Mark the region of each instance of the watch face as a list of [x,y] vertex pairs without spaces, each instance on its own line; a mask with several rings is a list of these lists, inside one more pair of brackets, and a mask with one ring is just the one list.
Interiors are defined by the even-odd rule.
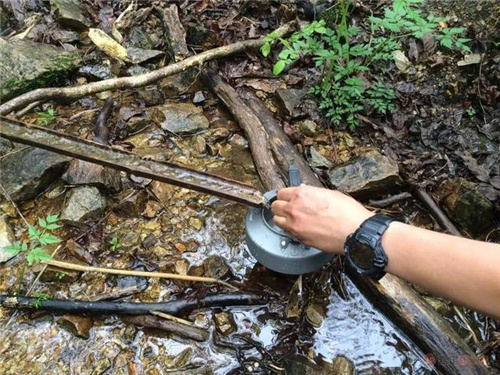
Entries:
[[350,253],[350,257],[353,264],[358,267],[364,270],[368,270],[372,268],[373,264],[374,256],[372,248],[368,245],[359,241],[355,241],[351,246]]

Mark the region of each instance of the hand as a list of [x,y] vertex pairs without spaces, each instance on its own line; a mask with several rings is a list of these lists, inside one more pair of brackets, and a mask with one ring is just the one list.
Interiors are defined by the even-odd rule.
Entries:
[[285,230],[298,239],[305,245],[315,247],[326,252],[337,254],[343,254],[343,247],[347,236],[355,231],[363,221],[374,214],[365,208],[354,199],[338,191],[306,186],[279,189],[277,199],[272,203],[271,209],[274,214],[274,223]]

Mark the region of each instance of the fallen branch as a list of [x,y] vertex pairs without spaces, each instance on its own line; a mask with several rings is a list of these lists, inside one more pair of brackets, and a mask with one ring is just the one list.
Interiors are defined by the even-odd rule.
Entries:
[[431,215],[437,222],[440,226],[451,234],[457,236],[461,236],[460,232],[447,216],[441,209],[427,192],[421,189],[415,188],[413,191],[413,195],[430,211]]
[[203,70],[202,78],[204,82],[224,103],[244,130],[248,140],[256,169],[261,180],[266,190],[271,190],[285,187],[284,183],[273,157],[269,144],[268,134],[260,123],[259,119],[244,103],[238,96],[235,90],[228,84],[212,69],[207,68]]
[[[418,345],[424,353],[431,353],[436,361],[434,365],[444,373],[452,375],[459,374],[475,375],[488,373],[487,369],[479,362],[472,351],[447,321],[446,321],[405,282],[393,275],[387,274],[378,283],[356,273],[350,273],[349,276],[364,295],[371,300],[380,311]],[[254,126],[264,126],[270,137],[271,146],[267,145],[260,145],[260,147],[272,147],[289,156],[289,160],[279,163],[280,168],[288,168],[288,163],[293,163],[299,165],[305,161],[294,151],[294,147],[271,112],[261,104],[255,111],[261,121]],[[301,168],[302,179],[309,185],[319,187],[324,187],[309,168]],[[232,113],[240,109],[227,107]],[[247,99],[248,104],[253,103]],[[286,174],[286,169],[281,171]]]
[[384,199],[378,200],[370,200],[368,203],[369,206],[373,208],[383,208],[394,204],[407,199],[411,198],[412,196],[411,194],[407,192],[402,192],[404,193],[397,194]]
[[188,326],[177,322],[166,320],[156,316],[146,315],[141,315],[137,316],[124,316],[120,318],[126,323],[144,327],[157,329],[200,342],[206,341],[209,337],[209,333],[207,330],[194,326]]
[[182,324],[189,326],[193,326],[193,323],[190,321],[180,318],[176,317],[172,315],[156,311],[150,311],[149,313],[156,316]]
[[[206,61],[228,56],[254,48],[260,47],[263,43],[263,38],[256,39],[238,42],[225,46],[218,47],[188,58],[182,61],[167,66],[152,72],[132,77],[123,77],[114,79],[110,79],[78,86],[61,88],[47,88],[34,90],[21,95],[1,105],[0,106],[0,115],[4,115],[24,107],[36,101],[44,101],[56,99],[71,99],[75,100],[90,95],[109,90],[126,89],[141,87],[149,85],[159,80],[180,72],[188,70],[190,68],[203,65]],[[276,35],[283,36],[292,31],[294,27],[294,23],[289,23],[275,30]]]
[[[194,276],[174,274],[170,273],[155,272],[124,270],[108,268],[85,266],[62,261],[50,260],[46,260],[41,262],[42,263],[60,268],[84,272],[92,272],[109,274],[133,276],[159,278],[172,279],[195,282],[216,283],[225,286],[234,290],[238,290],[238,288],[226,282],[214,278]],[[154,308],[149,310],[155,310]]]

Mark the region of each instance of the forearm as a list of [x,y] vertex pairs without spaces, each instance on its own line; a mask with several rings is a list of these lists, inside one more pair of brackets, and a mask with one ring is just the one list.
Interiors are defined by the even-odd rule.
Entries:
[[384,234],[382,240],[382,245],[389,259],[386,271],[402,278],[438,295],[442,296],[460,305],[464,305],[500,319],[500,245],[476,241],[447,235],[414,227],[395,221]]

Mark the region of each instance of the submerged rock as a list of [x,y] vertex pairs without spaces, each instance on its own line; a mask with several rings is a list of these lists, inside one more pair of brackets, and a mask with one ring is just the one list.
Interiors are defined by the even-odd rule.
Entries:
[[224,279],[231,275],[231,272],[224,259],[218,255],[214,255],[209,257],[203,262],[204,276],[219,279]]
[[4,250],[4,247],[9,246],[15,241],[15,237],[7,221],[6,215],[1,215],[0,218],[0,263],[6,262],[15,256],[8,251]]
[[79,30],[83,30],[88,29],[91,25],[89,20],[83,16],[81,1],[79,0],[50,0],[51,11],[59,23],[65,26],[68,26]]
[[450,217],[450,219],[472,234],[478,234],[485,231],[493,225],[494,221],[494,204],[489,200],[479,191],[477,185],[462,178],[448,180],[438,189],[436,193],[446,212]]
[[208,128],[209,126],[209,121],[203,114],[203,109],[190,103],[170,103],[151,108],[151,118],[163,129],[171,133],[177,134],[184,133],[189,133]]
[[95,217],[101,213],[106,206],[106,200],[100,193],[96,187],[80,187],[73,189],[69,193],[64,208],[62,209],[61,220],[71,225],[79,225],[85,223],[85,221]]
[[87,317],[79,315],[74,315],[66,314],[61,317],[57,322],[61,327],[67,330],[76,336],[86,339],[90,337],[89,333],[91,328],[93,327],[93,320],[91,317]]
[[355,372],[355,366],[350,360],[343,356],[335,357],[332,362],[321,361],[320,363],[316,363],[302,355],[292,355],[284,360],[285,375],[353,375]]
[[326,317],[325,311],[324,307],[320,304],[316,303],[313,302],[308,305],[306,309],[306,315],[307,319],[311,324],[312,326],[317,328],[321,326],[325,317]]
[[359,199],[371,198],[395,191],[402,183],[397,164],[376,151],[371,151],[333,169],[329,173],[329,178],[332,185],[342,192],[350,194]]
[[227,336],[231,333],[236,331],[236,325],[233,317],[231,313],[227,312],[220,312],[214,314],[214,319],[217,331],[221,334],[225,336]]
[[0,159],[0,167],[2,184],[7,194],[15,201],[21,201],[35,198],[64,173],[71,158],[37,148],[28,148]]
[[6,100],[31,90],[39,88],[62,84],[67,76],[80,65],[81,60],[78,52],[70,52],[48,44],[37,43],[27,40],[13,39],[7,40],[0,38],[0,78],[0,99]]

